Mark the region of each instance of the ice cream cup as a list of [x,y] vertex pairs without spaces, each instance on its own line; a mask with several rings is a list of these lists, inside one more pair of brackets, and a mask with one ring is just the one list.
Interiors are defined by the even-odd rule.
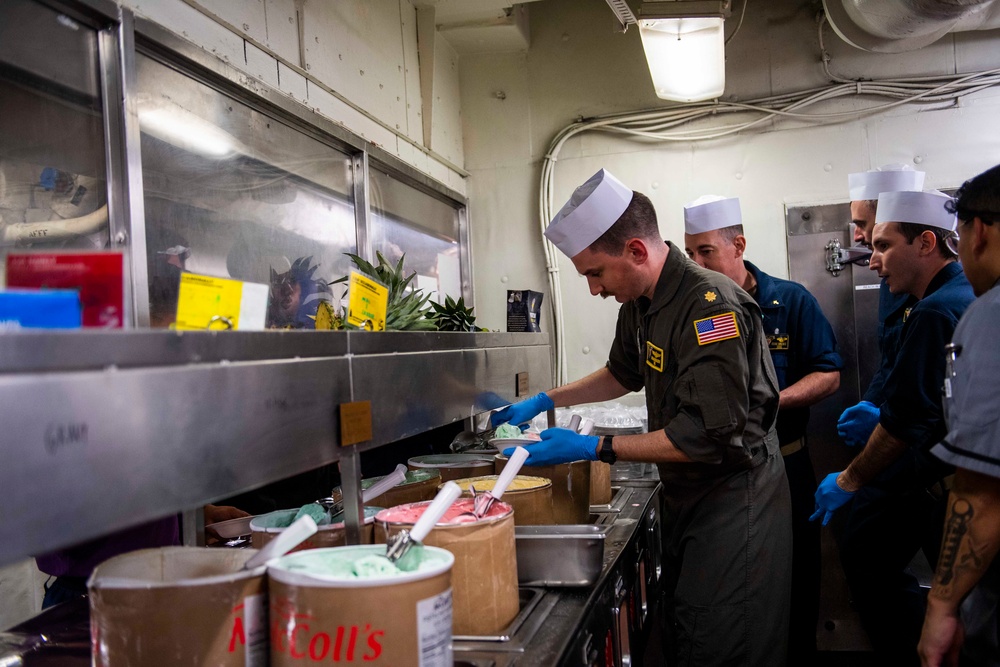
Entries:
[[408,460],[407,465],[412,470],[438,469],[441,475],[441,482],[491,473],[493,468],[493,454],[476,454],[460,453],[458,454],[439,454],[414,457]]
[[[515,525],[553,525],[552,483],[547,478],[517,475],[502,495],[502,500],[513,507]],[[474,487],[477,493],[491,491],[498,478],[497,474],[479,477],[459,479],[454,481],[462,488],[464,497],[472,497],[470,486]]]
[[[526,474],[547,478],[552,481],[553,514],[554,524],[585,524],[589,522],[590,507],[591,471],[590,461],[579,461],[549,466],[532,466],[526,463],[521,470]],[[496,458],[496,474],[500,473],[506,464],[508,458],[498,454]]]

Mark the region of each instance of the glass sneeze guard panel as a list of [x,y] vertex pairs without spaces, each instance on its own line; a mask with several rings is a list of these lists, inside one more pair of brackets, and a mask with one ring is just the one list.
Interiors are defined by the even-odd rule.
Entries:
[[447,295],[456,300],[462,296],[462,274],[460,258],[459,216],[456,208],[411,186],[372,166],[370,170],[371,228],[372,249],[379,252],[393,265],[405,254],[404,270],[407,275],[415,272],[414,286],[443,304]]
[[[97,36],[94,30],[31,0],[3,0],[0,4],[0,254],[13,249],[105,249],[109,244],[104,126],[99,77]],[[4,271],[0,264],[0,285]]]
[[311,328],[319,301],[334,298],[328,282],[348,273],[351,264],[345,252],[356,252],[357,242],[353,190],[352,161],[348,155],[244,104],[141,53],[137,58],[138,115],[140,124],[151,327],[168,327],[175,317],[179,276],[184,271],[271,285],[267,323],[270,328]]

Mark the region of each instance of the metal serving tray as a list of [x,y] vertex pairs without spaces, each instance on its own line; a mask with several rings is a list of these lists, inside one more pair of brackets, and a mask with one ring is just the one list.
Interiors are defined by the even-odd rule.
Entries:
[[551,526],[515,526],[517,564],[519,584],[523,586],[582,587],[594,585],[602,570],[606,532],[605,526],[589,525],[555,525]]

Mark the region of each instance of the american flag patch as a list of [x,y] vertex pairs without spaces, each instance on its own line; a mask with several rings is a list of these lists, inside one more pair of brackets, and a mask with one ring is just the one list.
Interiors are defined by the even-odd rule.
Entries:
[[740,336],[734,312],[728,312],[716,316],[695,321],[694,324],[699,345],[703,345]]

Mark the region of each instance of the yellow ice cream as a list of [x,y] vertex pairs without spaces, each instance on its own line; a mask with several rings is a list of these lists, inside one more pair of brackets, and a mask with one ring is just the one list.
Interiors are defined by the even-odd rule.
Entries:
[[[464,492],[468,492],[470,485],[474,486],[477,492],[492,491],[498,478],[497,475],[469,478],[454,480]],[[507,488],[506,492],[534,489],[542,487],[550,484],[550,480],[546,478],[530,476],[521,476],[519,475],[515,477]]]

